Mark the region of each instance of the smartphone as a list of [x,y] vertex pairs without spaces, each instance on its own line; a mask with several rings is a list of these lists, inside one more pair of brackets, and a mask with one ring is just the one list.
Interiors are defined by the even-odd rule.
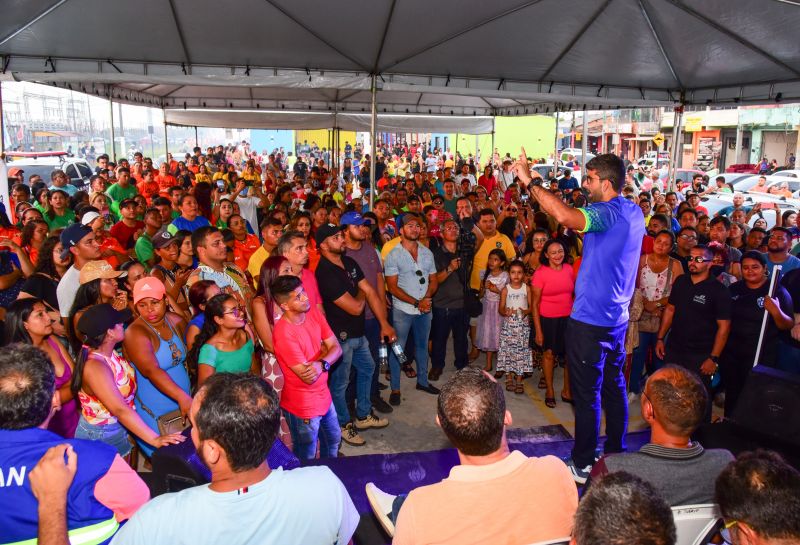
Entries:
[[225,182],[222,180],[217,180],[217,187],[220,191],[224,190],[225,186]]

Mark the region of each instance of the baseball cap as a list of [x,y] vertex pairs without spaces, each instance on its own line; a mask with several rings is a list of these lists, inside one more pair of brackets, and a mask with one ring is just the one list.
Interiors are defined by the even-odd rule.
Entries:
[[119,209],[121,209],[125,208],[129,206],[134,206],[134,208],[137,204],[136,201],[132,198],[127,198],[122,200],[119,204]]
[[11,168],[7,170],[7,175],[11,177],[15,177],[22,173],[24,173],[24,170],[20,168]]
[[99,213],[95,211],[88,211],[82,216],[81,220],[81,224],[85,226],[89,226],[93,221],[100,217],[101,217]]
[[60,235],[60,241],[63,247],[61,255],[62,260],[68,257],[70,248],[76,245],[87,235],[93,232],[91,228],[85,225],[74,223],[63,229]]
[[422,221],[417,214],[410,213],[406,213],[397,217],[396,221],[396,225],[398,229],[402,229],[407,223],[413,221],[417,222],[421,227]]
[[339,232],[343,230],[345,226],[341,225],[335,225],[330,223],[322,225],[318,228],[315,234],[315,241],[318,246],[325,240],[329,237],[334,235]]
[[437,195],[439,194],[432,196],[432,202],[434,202],[438,200],[444,202],[444,197],[441,195]]
[[367,222],[360,213],[355,211],[350,211],[341,216],[340,223],[342,226],[353,225],[358,226],[363,225]]
[[121,323],[126,323],[132,319],[132,312],[127,307],[121,311],[114,309],[111,305],[106,303],[92,306],[87,309],[78,321],[77,326],[78,331],[90,338],[95,338],[103,336],[106,331]]
[[177,243],[178,242],[177,238],[167,231],[165,230],[158,233],[152,237],[151,241],[154,249],[161,249],[166,247],[173,243]]
[[122,277],[127,275],[127,272],[123,271],[115,271],[109,263],[103,260],[88,261],[80,270],[79,281],[81,285],[82,285],[97,279],[109,279]]
[[142,277],[135,283],[133,291],[133,302],[135,306],[141,299],[147,298],[151,298],[159,300],[163,299],[165,295],[165,286],[158,278],[152,277]]

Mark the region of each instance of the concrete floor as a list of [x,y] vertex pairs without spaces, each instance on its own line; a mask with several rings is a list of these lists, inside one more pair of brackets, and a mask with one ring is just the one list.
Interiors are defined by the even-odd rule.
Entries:
[[[437,396],[426,393],[415,389],[416,380],[401,376],[402,404],[388,415],[375,413],[390,420],[390,424],[387,428],[366,430],[361,432],[366,444],[357,448],[342,442],[341,451],[346,456],[432,450],[451,447],[449,443],[435,421]],[[574,416],[572,407],[562,402],[559,395],[563,381],[563,369],[557,368],[554,377],[557,406],[551,410],[544,403],[545,391],[537,388],[542,371],[536,370],[531,378],[525,381],[525,394],[505,392],[507,407],[513,418],[512,427],[525,428],[529,427],[561,424],[570,434],[574,434]],[[642,419],[638,399],[630,405],[629,431],[639,431],[648,427]],[[455,371],[452,354],[448,349],[447,366],[440,380],[431,383],[438,387],[445,383]],[[485,364],[485,355],[481,355],[471,366],[482,368]],[[388,400],[388,390],[382,390],[383,399]],[[381,382],[388,383],[381,375]]]

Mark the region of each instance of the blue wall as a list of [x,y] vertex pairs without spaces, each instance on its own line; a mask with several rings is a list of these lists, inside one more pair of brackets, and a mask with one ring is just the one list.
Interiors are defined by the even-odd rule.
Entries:
[[294,151],[294,130],[275,130],[251,129],[250,133],[251,143],[251,149],[260,152],[265,150],[270,153],[277,148],[283,147],[287,152]]

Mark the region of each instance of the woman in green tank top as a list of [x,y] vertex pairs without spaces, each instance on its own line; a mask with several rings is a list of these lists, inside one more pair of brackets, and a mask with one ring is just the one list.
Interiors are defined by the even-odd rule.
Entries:
[[194,344],[187,360],[190,366],[197,365],[198,387],[202,385],[207,378],[216,372],[247,373],[259,374],[260,364],[254,356],[254,346],[252,332],[248,324],[245,311],[239,307],[237,300],[229,294],[220,294],[211,298],[206,305],[204,325]]

